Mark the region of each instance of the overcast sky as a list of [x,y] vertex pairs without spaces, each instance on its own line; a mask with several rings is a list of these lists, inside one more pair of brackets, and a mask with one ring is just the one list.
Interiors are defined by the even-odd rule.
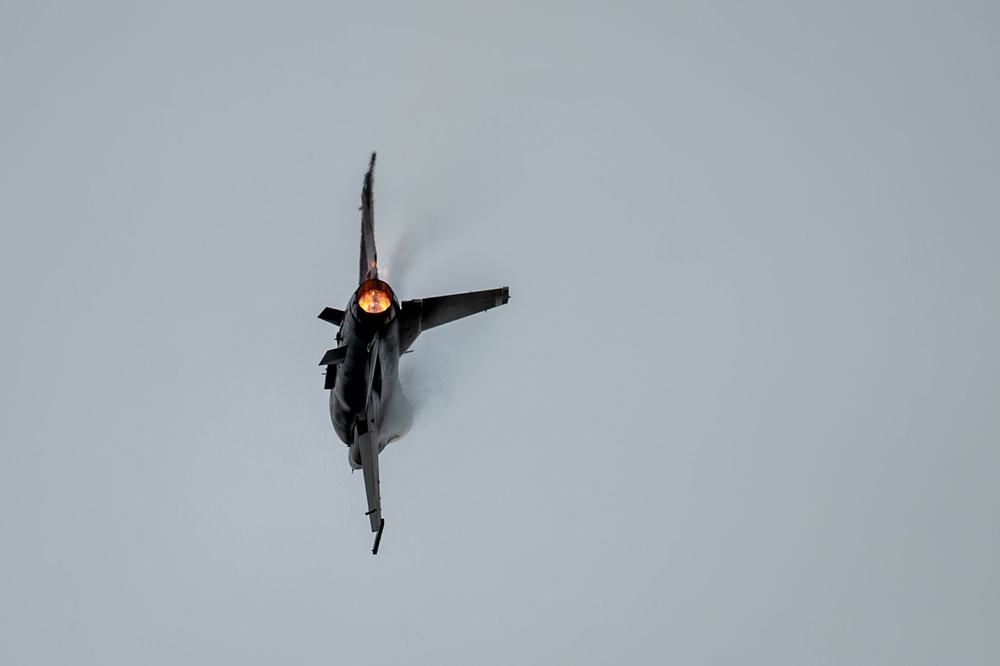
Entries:
[[[0,398],[0,662],[7,664],[549,664],[1000,664],[1000,84],[1000,6],[993,2],[802,2],[486,3],[380,2],[8,2],[0,11]],[[360,186],[371,150],[378,150],[376,229],[382,263],[402,299],[510,285],[510,305],[424,334],[402,362],[403,387],[418,409],[412,431],[380,458],[386,534],[373,558],[363,488],[332,429],[319,361],[336,331],[315,317],[325,305],[342,308],[356,285]]]

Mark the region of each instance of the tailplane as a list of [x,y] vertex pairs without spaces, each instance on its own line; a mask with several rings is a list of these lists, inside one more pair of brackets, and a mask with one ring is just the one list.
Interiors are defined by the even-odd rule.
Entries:
[[413,343],[421,332],[481,312],[506,304],[509,300],[509,288],[505,286],[494,289],[404,301],[402,305],[400,329],[400,349],[405,352]]

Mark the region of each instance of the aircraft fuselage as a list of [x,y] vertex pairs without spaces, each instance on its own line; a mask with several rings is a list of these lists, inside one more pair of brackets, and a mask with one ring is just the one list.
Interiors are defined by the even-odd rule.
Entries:
[[[330,413],[336,434],[347,446],[352,446],[354,428],[367,415],[369,394],[374,405],[379,451],[389,442],[404,435],[412,422],[412,411],[402,391],[398,374],[400,353],[399,303],[387,283],[370,279],[359,287],[345,308],[343,322],[338,335],[346,349],[344,360],[329,370],[336,369],[336,379],[330,394]],[[374,289],[388,297],[388,307],[378,313],[379,306],[366,302],[364,297]],[[356,446],[349,450],[350,466],[361,469],[361,458]],[[373,369],[371,347],[378,345]]]
[[378,264],[375,244],[373,187],[375,156],[373,152],[363,183],[361,201],[361,238],[359,258],[359,286],[343,311],[326,307],[318,318],[338,326],[338,347],[327,351],[319,364],[326,367],[325,388],[330,389],[330,414],[336,434],[347,446],[350,466],[363,472],[371,530],[377,533],[372,553],[377,553],[384,525],[381,510],[378,455],[388,443],[405,435],[412,422],[412,410],[402,391],[398,375],[400,355],[406,352],[423,331],[506,304],[510,298],[507,287],[416,299],[400,302],[388,284],[378,279]]

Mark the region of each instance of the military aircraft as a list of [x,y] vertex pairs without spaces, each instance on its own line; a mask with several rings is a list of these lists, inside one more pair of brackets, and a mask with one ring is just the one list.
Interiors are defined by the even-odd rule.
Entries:
[[371,529],[376,535],[372,552],[377,554],[384,527],[380,500],[378,455],[387,444],[405,435],[412,422],[412,409],[402,391],[398,375],[400,355],[408,351],[421,332],[508,303],[509,287],[404,301],[400,302],[388,284],[379,279],[374,232],[373,180],[376,156],[373,152],[363,183],[361,198],[361,231],[359,285],[343,310],[326,307],[318,317],[339,327],[336,337],[337,347],[326,352],[319,364],[326,367],[325,388],[330,390],[330,414],[336,434],[348,447],[348,460],[351,468],[363,470]]

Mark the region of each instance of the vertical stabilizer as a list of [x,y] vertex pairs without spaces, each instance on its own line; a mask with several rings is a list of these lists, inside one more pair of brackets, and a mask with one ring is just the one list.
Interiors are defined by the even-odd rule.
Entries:
[[371,158],[369,169],[364,179],[361,201],[362,223],[361,236],[359,284],[371,279],[378,279],[377,262],[377,257],[374,234],[374,214],[373,191],[374,170],[376,155],[373,151]]

